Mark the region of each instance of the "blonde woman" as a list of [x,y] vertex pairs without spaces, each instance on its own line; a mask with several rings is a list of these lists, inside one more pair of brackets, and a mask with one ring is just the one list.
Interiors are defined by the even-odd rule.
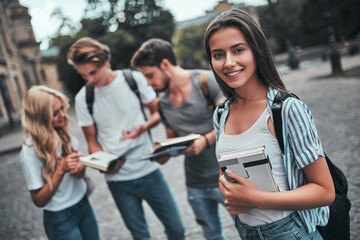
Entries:
[[95,216],[86,196],[86,184],[83,178],[85,171],[85,167],[79,164],[79,158],[81,154],[77,153],[78,141],[69,134],[68,125],[69,119],[65,113],[69,105],[67,97],[60,92],[44,86],[34,86],[26,92],[23,101],[23,106],[24,112],[22,118],[22,125],[24,129],[24,142],[20,153],[21,163],[27,186],[30,192],[32,200],[36,206],[44,209],[43,221],[46,234],[49,239],[99,239],[98,228]]

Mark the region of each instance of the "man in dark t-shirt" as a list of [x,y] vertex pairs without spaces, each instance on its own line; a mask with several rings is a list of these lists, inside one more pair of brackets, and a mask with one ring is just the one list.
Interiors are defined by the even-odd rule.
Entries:
[[[221,223],[218,211],[218,205],[225,203],[218,186],[219,168],[215,154],[215,134],[212,123],[213,109],[209,108],[208,97],[215,107],[220,103],[223,98],[221,91],[217,84],[212,72],[203,70],[186,70],[177,65],[176,58],[170,43],[160,39],[151,39],[142,44],[134,55],[131,62],[133,66],[143,73],[148,82],[154,89],[160,93],[159,107],[168,138],[184,136],[195,133],[203,136],[195,140],[194,143],[185,150],[185,168],[186,182],[188,194],[188,200],[195,214],[197,222],[202,226],[204,235],[206,239],[225,239],[221,226]],[[170,157],[165,157],[156,160],[164,164]],[[201,85],[204,78],[208,95]]]

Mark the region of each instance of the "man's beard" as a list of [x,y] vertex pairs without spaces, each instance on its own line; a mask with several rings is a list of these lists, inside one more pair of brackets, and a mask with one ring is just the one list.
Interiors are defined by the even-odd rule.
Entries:
[[162,92],[166,92],[164,91],[168,90],[169,86],[169,78],[167,78],[165,82],[165,84],[163,88],[161,89],[156,90],[156,92],[161,93]]

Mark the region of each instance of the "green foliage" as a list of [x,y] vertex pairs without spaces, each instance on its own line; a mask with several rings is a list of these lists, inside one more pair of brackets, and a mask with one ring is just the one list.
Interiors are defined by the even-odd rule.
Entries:
[[207,24],[204,25],[191,27],[183,29],[178,42],[175,46],[175,52],[179,63],[178,64],[187,69],[208,68],[208,66],[206,54],[203,41],[204,35],[205,29],[206,31]]
[[156,0],[126,0],[125,3],[124,9],[122,13],[123,18],[122,22],[118,22],[119,29],[123,29],[134,36],[136,42],[139,47],[142,42],[147,40],[151,38],[161,38],[170,41],[174,32],[175,27],[174,18],[172,14],[168,11],[163,9],[160,5],[158,5]]
[[55,59],[60,80],[63,82],[65,87],[69,94],[74,96],[80,89],[84,85],[85,81],[77,73],[72,66],[68,64],[66,56],[69,48],[76,41],[73,37],[69,35],[59,35],[51,40],[51,45],[59,48],[59,54]]
[[106,34],[107,32],[107,26],[104,22],[103,18],[100,17],[92,19],[86,18],[85,18],[81,20],[82,29],[79,31],[77,35],[80,36],[78,35],[88,36],[93,38],[97,38]]
[[[47,62],[56,62],[60,78],[69,92],[76,94],[85,82],[67,62],[66,55],[71,44],[81,37],[90,36],[109,46],[112,53],[111,64],[114,69],[129,67],[132,55],[141,43],[151,38],[160,38],[172,42],[175,26],[173,14],[162,7],[162,0],[87,0],[88,5],[84,13],[86,17],[81,20],[81,29],[77,31],[67,17],[59,10],[54,11],[53,16],[62,21],[57,37],[52,39],[51,46],[57,46],[60,50],[59,57],[43,59]],[[357,0],[288,0],[284,1],[276,0],[268,0],[268,5],[258,6],[256,9],[260,24],[268,39],[272,50],[275,54],[289,51],[288,46],[294,46],[309,47],[322,44],[327,44],[329,40],[329,25],[333,26],[334,32],[338,40],[344,39],[355,39],[360,33],[360,5]],[[186,69],[202,68],[209,68],[203,43],[203,37],[207,24],[204,25],[186,28],[182,30],[174,47],[179,64]],[[330,3],[331,18],[327,17],[324,10],[327,3]],[[69,29],[70,35],[61,35],[62,29]],[[290,58],[292,64],[294,59]]]
[[130,66],[130,60],[137,47],[135,44],[134,37],[123,30],[118,30],[118,31],[110,33],[107,34],[98,39],[101,42],[109,46],[109,47],[111,51],[111,65],[113,69],[117,69],[126,68]]
[[303,46],[312,46],[320,44],[328,43],[329,35],[329,27],[333,27],[337,42],[343,39],[354,39],[360,32],[360,5],[358,0],[344,0],[340,1],[332,0],[305,0],[302,13],[303,25],[302,33],[304,34],[303,39]]
[[332,0],[296,0],[276,1],[268,0],[272,4],[260,6],[256,8],[260,19],[260,24],[266,35],[269,40],[270,46],[274,53],[282,53],[287,51],[287,41],[296,47],[298,45],[304,48],[319,45],[328,44],[330,34],[329,29],[332,28],[337,41],[344,39],[354,39],[360,32],[360,5],[357,0],[344,0],[340,1]]
[[257,8],[260,19],[260,24],[271,44],[270,46],[274,53],[279,53],[287,51],[287,46],[289,41],[293,45],[300,45],[299,36],[301,25],[301,13],[302,7],[304,0],[290,0],[286,1],[279,1],[270,5],[260,6],[262,7]]
[[[111,65],[113,69],[130,67],[130,60],[133,54],[144,40],[155,37],[167,40],[171,40],[175,27],[173,15],[159,6],[155,0],[125,0],[125,8],[121,8],[122,1],[116,0],[88,0],[88,5],[85,11],[85,15],[89,16],[105,4],[109,5],[111,9],[102,12],[100,16],[93,18],[83,18],[81,21],[81,28],[78,32],[71,35],[61,35],[59,30],[59,35],[51,40],[51,46],[57,46],[60,50],[59,54],[56,58],[48,59],[56,63],[59,73],[59,77],[70,94],[74,95],[78,92],[85,82],[75,70],[72,66],[67,63],[66,55],[71,45],[79,38],[89,36],[109,46],[111,53]],[[65,19],[60,12],[56,12],[55,16]],[[120,17],[124,15],[127,16],[125,19]]]

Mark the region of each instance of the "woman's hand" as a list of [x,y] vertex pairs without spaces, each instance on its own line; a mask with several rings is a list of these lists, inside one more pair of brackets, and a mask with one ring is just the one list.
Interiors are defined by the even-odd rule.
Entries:
[[223,174],[219,180],[219,186],[222,193],[225,199],[225,204],[228,211],[233,215],[243,213],[253,208],[257,208],[257,201],[261,199],[260,193],[263,192],[257,188],[255,184],[245,178],[240,176],[234,172],[227,169],[225,172],[226,175],[232,179],[237,182],[231,182],[227,180]]
[[79,163],[81,155],[82,157],[83,155],[83,154],[75,152],[72,153],[62,158],[61,159],[60,167],[64,172],[64,173],[68,171],[71,173],[69,174],[75,174],[79,172],[84,170],[84,166]]

